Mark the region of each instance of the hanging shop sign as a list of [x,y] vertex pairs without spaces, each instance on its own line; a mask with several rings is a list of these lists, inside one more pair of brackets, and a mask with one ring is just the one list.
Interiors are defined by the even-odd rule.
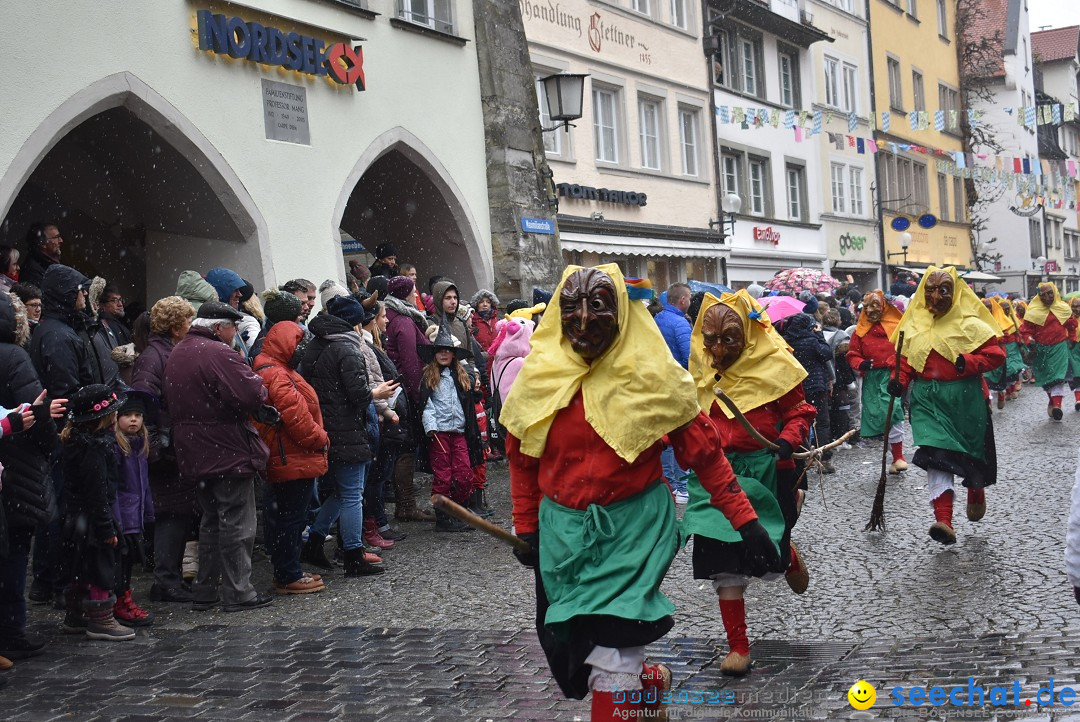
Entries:
[[294,32],[287,32],[252,21],[246,21],[239,17],[228,17],[205,9],[197,11],[198,41],[200,50],[274,67],[279,67],[316,77],[325,76],[342,85],[353,85],[360,91],[367,89],[363,66],[363,52],[360,46],[353,47],[344,42],[328,45],[323,39]]
[[1045,263],[1044,269],[1044,273],[1048,274],[1053,273],[1057,273],[1061,270],[1056,260],[1050,260]]
[[779,231],[776,231],[771,227],[753,227],[753,239],[756,241],[760,241],[770,243],[774,245],[779,245],[781,239],[781,235]]
[[1037,214],[1042,208],[1042,203],[1040,198],[1036,195],[1025,193],[1018,193],[1015,197],[1013,202],[1010,206],[1010,210],[1016,215],[1022,217],[1031,217]]
[[614,190],[603,188],[597,188],[575,184],[562,183],[556,186],[560,196],[580,200],[591,200],[616,204],[635,206],[645,206],[647,202],[647,194],[639,192]]

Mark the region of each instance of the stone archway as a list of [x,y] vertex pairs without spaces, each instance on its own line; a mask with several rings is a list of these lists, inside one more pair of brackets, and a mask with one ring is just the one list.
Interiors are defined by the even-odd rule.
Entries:
[[438,274],[452,278],[466,294],[478,288],[490,286],[493,275],[489,248],[481,246],[479,229],[461,192],[439,160],[420,140],[403,128],[397,127],[386,132],[369,145],[348,177],[335,209],[331,231],[339,241],[341,230],[360,241],[371,254],[378,243],[389,242],[396,247],[399,262],[417,265],[420,285],[424,286],[428,277]]
[[24,250],[24,234],[31,222],[47,219],[60,223],[66,241],[62,260],[90,275],[100,275],[118,283],[130,296],[148,302],[174,291],[177,273],[190,268],[202,272],[219,265],[232,267],[260,288],[273,282],[266,223],[242,183],[215,147],[182,113],[136,76],[126,72],[106,77],[68,99],[47,117],[23,145],[0,182],[1,232],[6,242]]

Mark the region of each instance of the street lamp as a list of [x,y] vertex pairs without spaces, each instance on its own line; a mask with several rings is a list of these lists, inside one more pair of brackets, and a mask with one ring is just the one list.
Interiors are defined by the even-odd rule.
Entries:
[[1048,259],[1044,256],[1038,256],[1033,263],[1035,264],[1035,268],[1040,271],[1040,281],[1047,281],[1046,268],[1047,261]]
[[887,253],[887,257],[892,258],[890,257],[901,255],[903,256],[903,264],[907,266],[907,257],[908,249],[913,238],[910,232],[905,231],[899,235],[898,240],[902,251],[900,252]]
[[741,211],[742,203],[742,198],[735,193],[729,191],[721,200],[721,220],[709,220],[710,229],[719,226],[725,230],[725,240],[734,235],[734,228],[737,214]]
[[565,129],[573,125],[570,121],[577,120],[582,117],[584,80],[589,75],[583,74],[560,73],[541,78],[550,118],[556,124],[550,128],[541,128],[542,132],[552,132],[561,128]]

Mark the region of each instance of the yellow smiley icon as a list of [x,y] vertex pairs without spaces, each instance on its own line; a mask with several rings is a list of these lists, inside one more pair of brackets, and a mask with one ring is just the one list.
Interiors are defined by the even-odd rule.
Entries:
[[859,680],[848,690],[848,699],[851,706],[857,710],[867,710],[876,702],[876,691],[874,687],[865,681]]

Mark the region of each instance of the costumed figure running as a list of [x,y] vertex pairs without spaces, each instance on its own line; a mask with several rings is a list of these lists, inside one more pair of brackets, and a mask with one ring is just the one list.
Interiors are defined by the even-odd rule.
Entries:
[[999,299],[1000,306],[1006,317],[1012,321],[1015,331],[1005,336],[1006,362],[1006,379],[1013,379],[1007,391],[1006,400],[1017,400],[1023,383],[1023,373],[1026,366],[1023,357],[1028,350],[1021,342],[1019,332],[1022,320],[1017,314],[1012,301],[1006,298]]
[[719,431],[699,409],[692,379],[667,351],[659,330],[643,303],[630,301],[623,276],[614,263],[593,268],[568,267],[532,339],[532,349],[507,397],[500,419],[506,428],[515,530],[534,550],[518,558],[536,571],[537,630],[555,679],[566,696],[581,699],[592,689],[592,720],[606,722],[649,710],[671,677],[665,669],[645,665],[644,648],[672,629],[674,605],[660,592],[660,585],[679,547],[673,498],[662,478],[661,455],[666,435],[681,467],[696,470],[712,501],[747,543],[750,557],[772,568],[779,556],[721,451]]
[[[683,538],[693,537],[693,577],[710,580],[719,597],[719,605],[730,651],[720,666],[722,673],[732,676],[746,675],[751,664],[743,593],[753,577],[775,580],[784,574],[794,592],[803,593],[809,581],[808,569],[789,539],[798,514],[796,500],[796,466],[791,456],[807,437],[817,410],[805,400],[801,382],[807,375],[758,303],[744,290],[718,298],[706,293],[692,333],[690,369],[697,384],[698,403],[719,428],[725,452],[760,521],[780,551],[774,566],[762,567],[739,533],[710,502],[709,492],[693,474],[688,480],[689,502],[683,518]],[[719,402],[714,388],[724,393],[761,437],[780,447],[776,457],[745,429],[726,405]]]
[[1008,393],[1016,384],[1022,364],[1017,343],[1017,323],[1005,312],[1000,298],[996,296],[981,299],[984,306],[990,312],[1003,335],[997,341],[1006,354],[1006,362],[983,375],[991,396],[990,401],[996,400],[996,405],[999,410],[1004,408]]
[[1073,317],[1069,304],[1062,300],[1054,282],[1039,283],[1038,293],[1029,303],[1019,332],[1021,339],[1031,347],[1031,360],[1036,383],[1043,387],[1049,398],[1047,413],[1053,420],[1061,420],[1063,415],[1062,406],[1069,376],[1069,355],[1068,341],[1074,338],[1077,327],[1077,319]]
[[[860,435],[863,439],[885,435],[889,398],[887,386],[895,365],[895,348],[890,339],[902,316],[901,311],[887,301],[882,290],[874,290],[864,295],[862,310],[857,321],[855,332],[850,341],[847,359],[852,369],[858,371],[862,377],[861,403],[862,407]],[[893,461],[889,468],[890,473],[898,473],[909,469],[903,454],[905,426],[902,404],[894,404],[888,441]]]
[[912,462],[927,471],[927,483],[935,520],[928,533],[939,543],[952,544],[957,540],[952,521],[955,476],[961,476],[967,491],[967,518],[978,522],[986,514],[985,487],[996,483],[997,467],[993,428],[982,375],[1005,363],[1005,352],[998,343],[1001,328],[968,285],[958,280],[955,267],[940,268],[929,266],[893,336],[905,333],[899,378],[889,381],[888,392],[899,398],[910,383],[910,411],[914,443],[918,448]]
[[[1074,327],[1072,337],[1068,344],[1069,348],[1070,368],[1071,375],[1069,384],[1074,393],[1075,404],[1073,408],[1080,413],[1080,342],[1080,328]],[[1070,306],[1074,322],[1080,323],[1080,297],[1071,299]]]

